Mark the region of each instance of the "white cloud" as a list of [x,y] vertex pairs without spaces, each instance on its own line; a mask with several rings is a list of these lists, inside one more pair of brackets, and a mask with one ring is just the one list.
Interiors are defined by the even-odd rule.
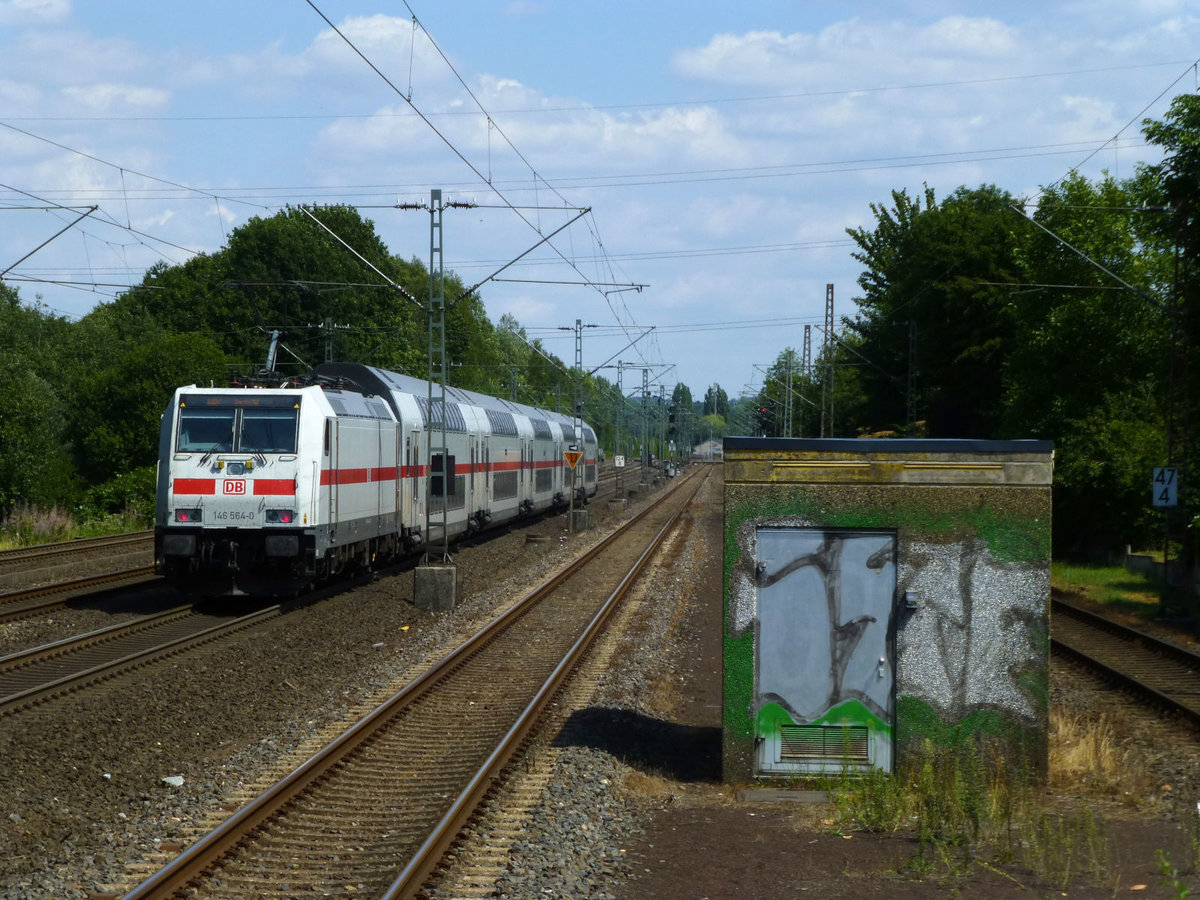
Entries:
[[38,104],[42,97],[42,92],[38,86],[31,82],[18,81],[10,79],[0,79],[0,104],[7,109],[23,109],[32,108]]
[[0,25],[21,24],[40,24],[57,22],[64,20],[70,15],[72,7],[71,0],[0,0]]
[[[614,295],[610,302],[648,325],[812,312],[819,322],[826,283],[837,283],[838,313],[849,312],[858,267],[849,258],[845,225],[874,225],[869,203],[889,204],[893,188],[918,196],[927,181],[942,199],[958,186],[993,182],[1016,191],[1057,178],[1141,111],[1184,67],[1144,65],[1190,57],[1200,30],[1186,0],[1102,0],[968,6],[940,3],[952,16],[852,5],[849,13],[792,3],[787,14],[760,13],[761,29],[736,34],[697,30],[696,46],[675,52],[648,7],[627,10],[627,53],[646,65],[614,68],[598,36],[593,57],[583,43],[572,71],[548,70],[533,58],[569,24],[556,7],[536,0],[514,0],[466,18],[448,15],[435,35],[498,126],[492,127],[412,21],[358,4],[338,25],[459,150],[517,203],[592,206],[596,213],[554,242],[599,281],[650,283],[646,292]],[[125,174],[0,129],[0,157],[13,162],[5,182],[52,192],[62,202],[100,202],[109,215],[184,247],[213,250],[233,225],[271,209],[178,194],[130,174],[135,169],[232,195],[237,184],[265,206],[324,198],[368,205],[427,198],[431,184],[450,197],[494,204],[495,199],[430,128],[320,20],[248,15],[245,33],[231,34],[218,11],[195,15],[196,30],[166,37],[119,11],[90,31],[82,10],[52,29],[55,4],[0,2],[0,18],[40,8],[44,17],[33,29],[0,29],[0,110],[15,118],[167,114],[157,122],[29,121],[16,125],[123,166]],[[731,391],[800,334],[733,331],[662,339],[664,351],[696,394],[714,379]],[[583,290],[498,283],[486,287],[487,309],[494,320],[507,311],[532,328],[612,319],[604,301]],[[508,260],[536,238],[506,210],[454,214],[447,252],[483,278],[482,260]],[[91,265],[135,266],[147,250],[97,216],[89,220]],[[424,256],[429,240],[421,215],[372,214],[394,253]],[[43,264],[79,254],[80,237],[71,233],[38,255]],[[500,129],[567,201],[545,189],[500,138]],[[1061,156],[1020,150],[1069,140],[1095,143]],[[589,259],[596,247],[594,228],[617,259],[614,273]],[[546,249],[536,277],[562,278],[564,266]],[[567,218],[544,209],[526,215],[546,232]],[[950,166],[946,161],[968,150],[985,159]],[[1142,151],[1123,150],[1122,175]],[[763,98],[752,102],[703,102],[740,95]],[[538,16],[518,29],[503,31],[518,16]],[[617,352],[588,343],[586,354]]]
[[113,83],[65,87],[61,93],[73,103],[97,114],[118,111],[136,110],[145,111],[161,108],[166,105],[170,96],[167,92],[161,89]]
[[784,89],[798,93],[811,92],[818,94],[832,86],[869,88],[920,81],[926,75],[954,67],[959,78],[968,78],[998,58],[1022,57],[1019,31],[995,19],[949,16],[926,26],[905,22],[869,22],[858,18],[838,22],[817,33],[765,31],[715,35],[706,46],[676,52],[673,67],[687,77],[724,84]]

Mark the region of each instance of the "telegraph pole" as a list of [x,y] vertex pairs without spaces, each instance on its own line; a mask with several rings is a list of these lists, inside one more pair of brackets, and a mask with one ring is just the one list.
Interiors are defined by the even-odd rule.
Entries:
[[615,417],[613,450],[615,474],[615,491],[616,499],[620,500],[624,498],[623,485],[623,477],[624,461],[621,445],[621,427],[625,412],[625,403],[622,380],[623,362],[618,359],[617,368],[617,395],[620,406]]
[[[574,333],[575,339],[575,363],[573,372],[574,392],[574,411],[573,422],[574,442],[568,448],[572,451],[585,450],[586,446],[583,440],[582,427],[582,321],[576,318]],[[578,463],[578,457],[576,463],[570,466],[571,473],[570,500],[568,519],[568,529],[575,532],[575,512],[576,478]]]
[[[805,324],[804,329],[803,344],[801,364],[801,373],[811,386],[812,370],[811,345],[811,325]],[[801,434],[805,429],[801,427]],[[805,415],[802,420],[808,419]]]
[[826,357],[825,376],[822,380],[822,402],[821,437],[832,436],[834,432],[834,390],[836,346],[834,342],[834,284],[826,284],[826,290],[824,339],[823,348]]
[[[430,420],[426,430],[427,458],[430,462],[430,477],[427,482],[426,522],[426,543],[427,549],[431,525],[433,466],[436,452],[441,464],[442,489],[441,518],[443,543],[442,550],[443,563],[450,563],[448,532],[448,508],[455,485],[455,476],[449,465],[446,431],[445,303],[442,234],[442,195],[440,189],[432,189],[430,199],[430,279],[428,315],[428,350],[427,405]],[[435,422],[438,436],[436,446],[434,442]],[[428,562],[428,548],[424,558]]]
[[649,392],[648,369],[643,367],[642,372],[642,417],[641,430],[642,435],[641,462],[641,481],[645,485],[649,467],[649,443],[648,420],[648,404]]
[[792,438],[792,372],[793,352],[790,348],[785,352],[786,360],[786,384],[784,414],[784,437]]

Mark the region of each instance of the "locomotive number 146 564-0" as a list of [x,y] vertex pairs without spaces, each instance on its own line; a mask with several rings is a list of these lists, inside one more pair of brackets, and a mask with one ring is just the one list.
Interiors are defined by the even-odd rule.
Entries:
[[237,510],[218,510],[211,514],[213,519],[217,521],[252,521],[256,519],[257,515],[256,511],[251,510],[247,511]]

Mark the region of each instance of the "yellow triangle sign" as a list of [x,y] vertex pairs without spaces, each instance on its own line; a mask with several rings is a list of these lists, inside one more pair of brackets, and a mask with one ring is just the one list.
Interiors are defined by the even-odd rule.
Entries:
[[583,454],[581,451],[576,451],[568,450],[564,452],[564,456],[569,466],[573,469],[575,468],[579,460]]

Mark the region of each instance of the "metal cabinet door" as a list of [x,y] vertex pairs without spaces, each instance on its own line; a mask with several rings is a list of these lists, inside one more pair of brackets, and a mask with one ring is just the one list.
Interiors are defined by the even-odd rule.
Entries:
[[895,534],[792,528],[758,528],[756,537],[757,629],[755,648],[755,706],[759,772],[770,773],[809,773],[876,768],[892,770],[894,714],[894,661],[892,621],[896,583]]

